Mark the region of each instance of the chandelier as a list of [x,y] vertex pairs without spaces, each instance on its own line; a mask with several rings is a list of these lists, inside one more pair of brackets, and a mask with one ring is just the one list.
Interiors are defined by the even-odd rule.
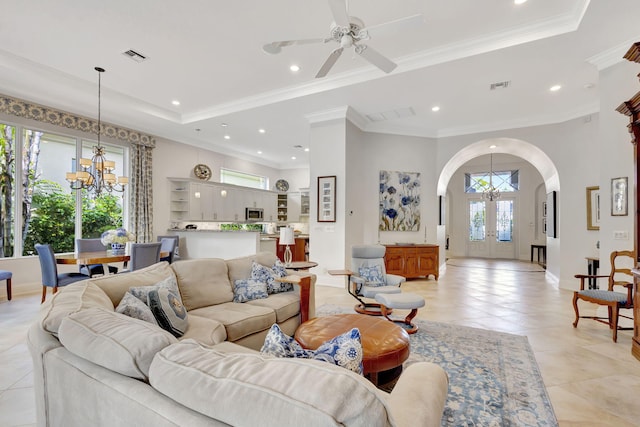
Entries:
[[485,200],[492,201],[496,200],[500,198],[500,193],[498,189],[493,186],[492,181],[493,172],[492,163],[492,155],[491,153],[490,162],[490,172],[489,179],[490,177],[489,187],[484,189],[483,192],[483,197]]
[[128,182],[128,177],[124,176],[116,177],[114,172],[115,168],[115,161],[110,161],[105,158],[105,149],[100,143],[100,136],[102,131],[101,124],[101,75],[105,70],[100,67],[94,67],[98,74],[98,115],[97,138],[97,145],[93,147],[93,155],[91,159],[85,158],[80,158],[79,163],[81,170],[66,173],[66,178],[72,190],[80,190],[85,189],[95,197],[99,197],[103,191],[110,193],[114,191],[123,193]]

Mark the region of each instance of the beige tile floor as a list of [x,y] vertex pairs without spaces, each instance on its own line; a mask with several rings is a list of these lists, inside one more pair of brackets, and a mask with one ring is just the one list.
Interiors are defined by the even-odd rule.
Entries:
[[[618,336],[618,343],[613,343],[607,326],[584,318],[576,330],[572,326],[574,315],[571,301],[573,293],[555,287],[545,280],[544,273],[528,271],[533,266],[528,263],[500,261],[463,260],[448,266],[437,282],[433,280],[412,280],[403,285],[403,290],[419,293],[425,298],[427,306],[419,312],[419,318],[524,335],[528,337],[537,359],[560,426],[586,426],[611,427],[640,426],[640,362],[630,355],[632,331],[621,331]],[[0,301],[0,427],[34,425],[35,419],[30,356],[25,343],[25,334],[30,324],[35,318],[39,304],[38,295]],[[319,285],[316,291],[317,305],[328,304],[352,307],[354,300],[342,289]],[[585,311],[586,315],[588,304],[584,303]]]

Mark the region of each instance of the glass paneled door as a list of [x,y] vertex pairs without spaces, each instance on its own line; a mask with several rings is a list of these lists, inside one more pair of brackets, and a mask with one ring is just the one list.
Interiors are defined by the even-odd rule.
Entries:
[[511,259],[515,258],[514,227],[515,198],[502,197],[498,200],[492,202],[476,198],[468,199],[467,219],[468,229],[467,256],[473,257],[496,258]]

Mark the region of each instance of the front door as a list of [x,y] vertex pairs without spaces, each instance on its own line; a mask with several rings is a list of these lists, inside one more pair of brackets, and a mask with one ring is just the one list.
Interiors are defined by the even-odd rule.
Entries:
[[480,198],[472,198],[468,199],[467,222],[469,228],[467,244],[467,256],[473,257],[515,259],[514,226],[515,198],[509,197],[502,197],[496,201],[491,202]]

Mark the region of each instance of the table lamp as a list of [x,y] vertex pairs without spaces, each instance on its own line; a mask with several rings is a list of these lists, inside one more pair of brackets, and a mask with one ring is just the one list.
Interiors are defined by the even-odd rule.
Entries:
[[293,228],[287,227],[282,227],[280,230],[279,244],[286,246],[284,254],[284,258],[285,266],[290,266],[292,259],[292,254],[289,246],[295,244],[294,236],[294,232]]

